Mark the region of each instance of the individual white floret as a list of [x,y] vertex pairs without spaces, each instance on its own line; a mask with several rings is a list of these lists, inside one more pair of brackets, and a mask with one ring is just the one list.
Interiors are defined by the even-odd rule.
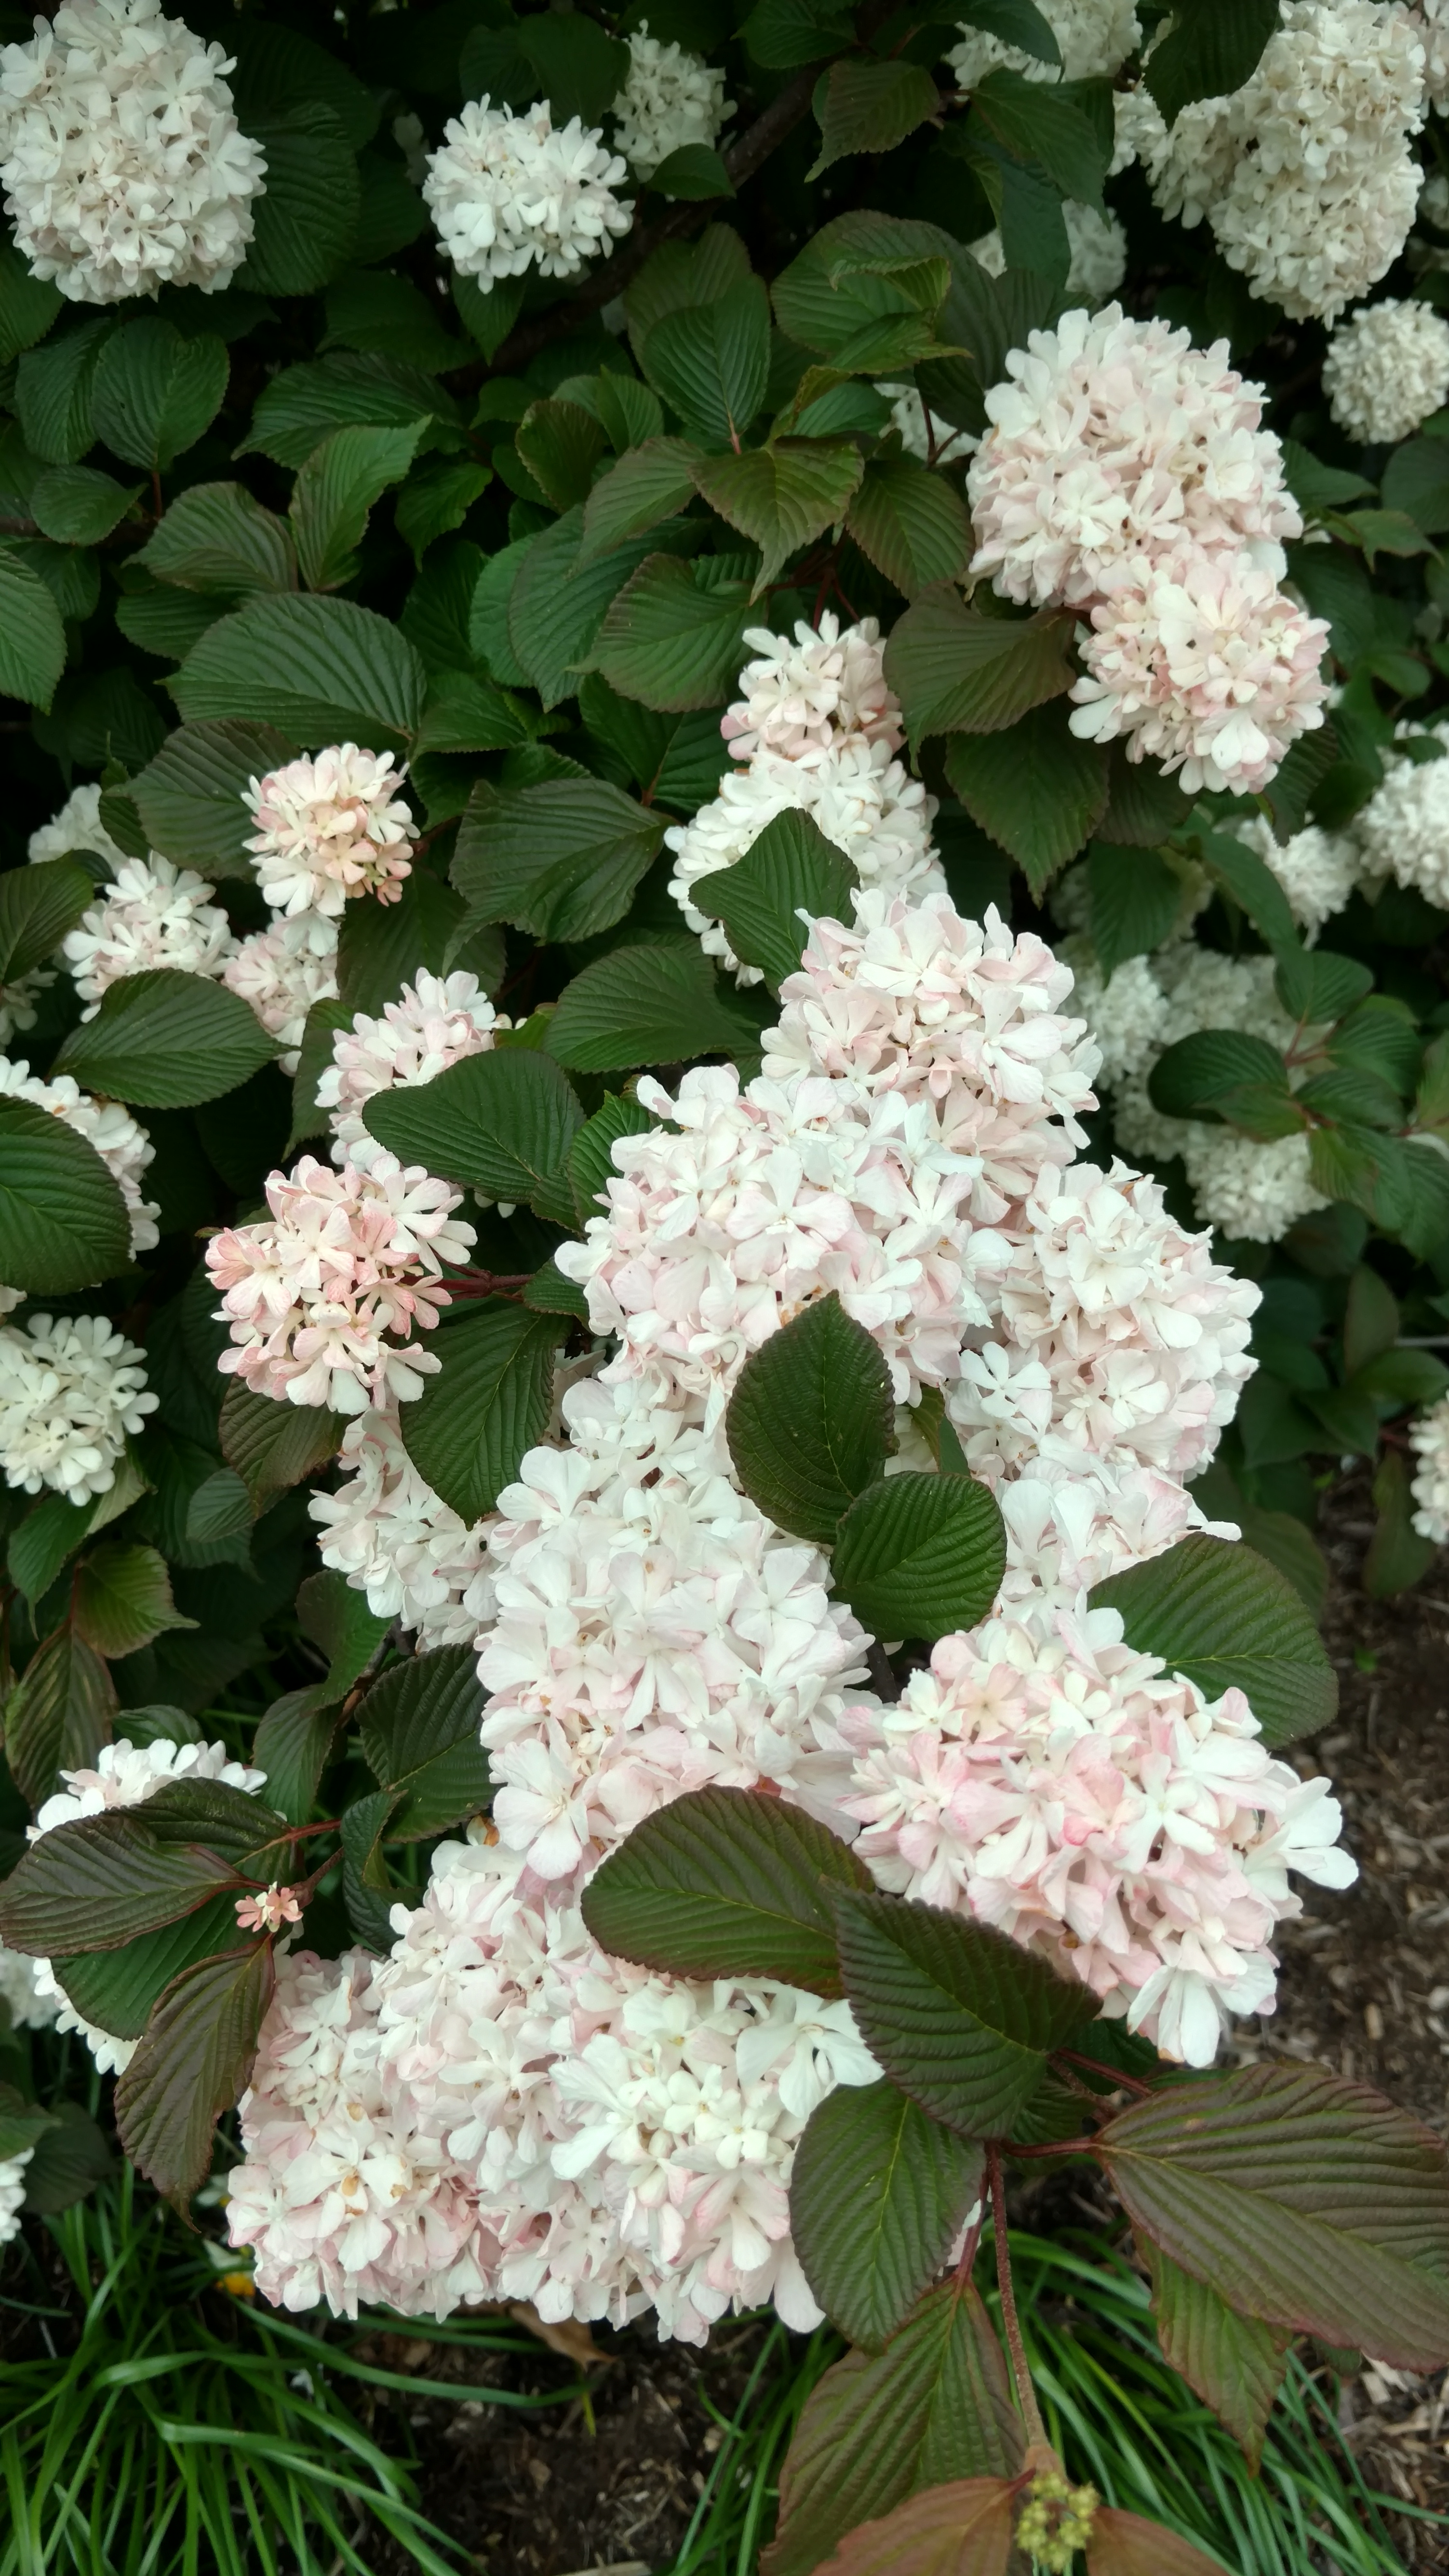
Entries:
[[[1422,725],[1405,721],[1398,726],[1396,740],[1412,746],[1386,755],[1384,779],[1353,821],[1363,856],[1362,873],[1369,878],[1392,877],[1400,886],[1420,892],[1433,905],[1449,909],[1449,756],[1449,719]],[[1426,758],[1412,756],[1420,747],[1431,755]]]
[[431,156],[423,191],[445,252],[461,274],[479,278],[487,289],[497,278],[520,275],[534,265],[544,277],[572,277],[590,257],[611,252],[615,239],[630,229],[633,209],[614,192],[627,178],[626,161],[602,148],[600,129],[585,129],[577,116],[556,130],[547,101],[537,102],[522,115],[492,106],[486,95],[447,123],[445,144]]

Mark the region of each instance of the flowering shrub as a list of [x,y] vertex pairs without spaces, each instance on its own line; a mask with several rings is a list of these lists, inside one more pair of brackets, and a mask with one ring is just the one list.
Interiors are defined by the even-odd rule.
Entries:
[[[732,2308],[837,2324],[856,2348],[810,2399],[786,2470],[772,2576],[951,2566],[1191,2573],[1202,2553],[1070,2486],[1041,2433],[1007,2261],[1006,2174],[1088,2158],[1125,2207],[1166,2357],[1256,2455],[1295,2334],[1420,2370],[1449,2360],[1449,2185],[1440,2144],[1388,2102],[1321,2070],[1233,2052],[1233,2017],[1272,2014],[1278,1926],[1355,1871],[1306,1740],[1334,1711],[1313,1515],[1340,1462],[1373,1462],[1372,1589],[1416,1582],[1449,1520],[1449,1020],[1438,963],[1449,916],[1449,587],[1449,193],[1440,174],[1449,43],[1441,0],[1220,0],[1211,11],[1104,0],[955,0],[947,18],[790,0],[578,12],[461,5],[167,20],[156,0],[74,0],[0,49],[0,673],[14,786],[0,829],[0,1431],[6,1620],[0,2241],[91,2175],[76,2114],[34,2101],[21,2034],[51,2024],[84,2035],[133,2162],[184,2205],[235,2107],[229,2233],[270,2301],[434,2315],[498,2297],[699,2341]],[[1006,2349],[972,2283],[990,2223]]]

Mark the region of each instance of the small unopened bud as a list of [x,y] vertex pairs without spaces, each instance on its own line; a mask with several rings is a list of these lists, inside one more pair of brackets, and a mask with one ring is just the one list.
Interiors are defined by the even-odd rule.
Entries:
[[1100,2497],[1093,2486],[1072,2487],[1059,2469],[1041,2470],[1034,2478],[1017,2524],[1016,2545],[1047,2576],[1068,2576],[1074,2554],[1089,2544]]

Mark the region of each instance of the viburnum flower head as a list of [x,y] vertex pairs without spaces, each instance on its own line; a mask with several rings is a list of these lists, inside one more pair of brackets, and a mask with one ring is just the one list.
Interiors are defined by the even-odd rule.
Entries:
[[1429,902],[1449,909],[1449,718],[1425,725],[1402,721],[1396,730],[1396,742],[1403,747],[1385,757],[1385,778],[1353,820],[1362,855],[1362,874],[1368,878],[1387,877],[1422,894]]
[[1351,1884],[1357,1868],[1337,1844],[1341,1813],[1322,1778],[1306,1781],[1268,1754],[1248,1702],[1235,1687],[1210,1704],[1196,1685],[1124,1645],[1121,1615],[1081,1604],[1070,1612],[1026,1604],[936,1645],[929,1670],[912,1674],[899,1704],[844,1719],[858,1753],[845,1811],[864,1827],[856,1849],[887,1888],[973,1915],[1048,1955],[1062,1974],[1080,1979],[1108,2012],[1154,2041],[1163,2055],[1204,2067],[1214,2059],[1229,2012],[1271,2012],[1275,1998],[1274,1925],[1301,1912],[1288,1871],[1333,1888]]
[[1296,919],[1302,924],[1311,946],[1326,922],[1346,906],[1363,871],[1363,858],[1354,832],[1331,833],[1312,823],[1280,843],[1264,814],[1235,818],[1227,828],[1268,865],[1283,887]]
[[337,924],[331,917],[310,913],[279,916],[268,930],[251,934],[235,946],[222,967],[221,980],[248,1003],[269,1033],[281,1041],[286,1051],[277,1060],[283,1074],[296,1073],[307,1016],[316,1001],[337,998]]
[[264,188],[265,161],[257,144],[238,130],[225,73],[234,67],[221,45],[196,38],[181,20],[163,17],[159,0],[63,0],[51,23],[37,17],[34,39],[0,47],[0,184],[19,248],[37,278],[51,280],[71,300],[100,305],[168,286],[223,289],[245,257],[253,231],[252,201]]
[[398,792],[403,777],[394,774],[392,758],[345,743],[300,757],[260,779],[253,777],[243,795],[258,827],[247,843],[261,889],[272,909],[295,917],[308,914],[336,919],[349,897],[373,895],[384,904],[397,901],[410,870],[417,826]]
[[218,975],[233,945],[228,915],[210,899],[212,890],[205,880],[153,853],[148,860],[124,858],[111,883],[62,942],[62,952],[84,1005],[82,1021],[95,1018],[103,994],[118,980],[150,969],[167,968],[208,976]]
[[421,1649],[469,1644],[495,1614],[484,1524],[469,1529],[416,1472],[402,1442],[394,1407],[372,1407],[349,1420],[341,1445],[339,1479],[333,1492],[314,1492],[308,1505],[319,1528],[319,1551],[323,1564],[344,1574],[351,1586],[365,1594],[370,1611],[416,1632]]
[[206,1266],[223,1300],[217,1315],[230,1324],[232,1347],[222,1353],[217,1365],[258,1393],[347,1413],[420,1394],[422,1378],[440,1365],[435,1356],[412,1346],[412,1328],[431,1329],[450,1295],[439,1277],[446,1264],[464,1261],[475,1230],[455,1217],[463,1193],[383,1153],[364,1172],[349,1163],[340,1172],[305,1156],[290,1176],[274,1171],[265,1186],[270,1217],[219,1232],[206,1246]]
[[1034,331],[1006,360],[1009,378],[985,397],[990,426],[968,470],[968,490],[978,542],[972,573],[988,573],[1000,594],[1022,602],[1086,605],[1124,564],[1144,556],[1151,564],[1182,539],[1204,552],[1237,557],[1245,551],[1281,579],[1284,541],[1302,535],[1301,513],[1284,485],[1280,442],[1261,427],[1264,393],[1232,369],[1226,340],[1196,351],[1186,330],[1126,317],[1115,303],[1095,314],[1069,310],[1052,330]]
[[534,264],[545,278],[576,275],[588,257],[612,251],[614,239],[629,230],[633,209],[613,192],[627,177],[626,161],[602,147],[600,129],[585,129],[577,116],[556,130],[547,101],[537,102],[521,115],[492,106],[487,94],[446,124],[444,145],[430,156],[423,191],[444,250],[459,273],[481,279],[486,290],[496,278],[520,275]]
[[423,969],[378,1016],[356,1013],[350,1027],[335,1034],[331,1061],[317,1082],[317,1103],[331,1112],[334,1161],[352,1160],[362,1166],[380,1150],[364,1125],[362,1110],[379,1091],[423,1084],[463,1058],[492,1048],[498,1031],[510,1028],[510,1020],[499,1018],[473,974],[461,970],[440,978]]
[[144,1353],[100,1317],[53,1318],[44,1313],[29,1315],[23,1327],[0,1325],[0,1468],[9,1486],[33,1494],[49,1487],[78,1505],[108,1492],[128,1434],[139,1432],[159,1399],[146,1389]]
[[1113,77],[1141,41],[1142,32],[1132,0],[1041,0],[1041,11],[1056,41],[1062,64],[1059,69],[969,24],[960,27],[962,42],[945,57],[960,87],[969,89],[994,67],[1005,66],[1036,80],[1050,81]]
[[24,1100],[55,1115],[92,1145],[120,1189],[130,1223],[130,1248],[133,1253],[154,1248],[158,1242],[159,1203],[145,1201],[141,1193],[141,1176],[154,1159],[155,1149],[146,1133],[120,1101],[97,1101],[81,1091],[71,1076],[62,1074],[47,1082],[30,1075],[27,1061],[0,1060],[0,1096]]
[[1356,310],[1334,333],[1324,360],[1322,382],[1333,420],[1355,441],[1366,444],[1392,444],[1404,439],[1449,398],[1449,323],[1425,301],[1389,299]]
[[30,835],[27,846],[28,864],[43,864],[76,852],[90,852],[104,861],[114,877],[126,863],[128,857],[102,825],[99,812],[102,789],[94,782],[76,786],[53,818]]
[[613,100],[617,151],[640,177],[648,180],[673,153],[689,145],[714,147],[733,104],[725,98],[725,74],[675,43],[664,44],[649,36],[647,19],[627,38],[631,63],[623,91]]
[[819,756],[847,736],[858,736],[895,754],[905,739],[900,707],[885,678],[878,620],[869,617],[842,629],[836,616],[827,610],[815,626],[797,620],[793,640],[762,627],[746,630],[743,640],[757,656],[740,673],[741,698],[727,710],[720,727],[735,760],[750,760],[762,749],[796,761]]

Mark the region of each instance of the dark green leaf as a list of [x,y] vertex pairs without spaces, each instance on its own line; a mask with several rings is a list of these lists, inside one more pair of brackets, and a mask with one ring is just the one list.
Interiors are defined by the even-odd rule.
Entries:
[[769,348],[769,301],[762,281],[745,275],[714,302],[684,306],[665,315],[648,334],[643,351],[644,372],[662,398],[677,412],[687,431],[706,438],[735,441],[749,428],[765,401]]
[[77,465],[56,467],[38,477],[29,496],[31,512],[43,534],[61,545],[98,545],[121,520],[144,488],[140,485],[125,487],[97,469]]
[[35,1292],[68,1293],[124,1268],[129,1257],[129,1218],[118,1185],[92,1145],[48,1111],[24,1100],[0,1097],[0,1282]]
[[164,1631],[196,1627],[197,1622],[176,1611],[165,1560],[154,1547],[110,1540],[86,1556],[77,1572],[73,1595],[73,1616],[80,1635],[101,1655],[114,1659],[133,1653]]
[[1069,731],[1066,707],[1054,702],[1035,707],[1004,732],[953,735],[945,762],[949,781],[975,821],[1021,866],[1033,893],[1039,896],[1052,876],[1080,849],[1101,820],[1108,798],[1108,758],[1102,747],[1080,740]]
[[202,436],[219,410],[227,389],[229,362],[224,341],[209,334],[187,339],[166,320],[152,317],[124,324],[107,339],[97,364],[92,396],[95,431],[114,454],[147,471],[164,471]]
[[648,1132],[656,1122],[634,1099],[607,1093],[601,1107],[580,1129],[569,1147],[568,1171],[580,1222],[584,1224],[605,1204],[605,1185],[618,1171],[611,1148],[618,1139]]
[[195,1842],[160,1840],[140,1816],[114,1810],[52,1828],[31,1845],[0,1891],[0,1934],[10,1947],[35,1955],[64,1954],[82,1933],[87,1950],[116,1950],[137,1936],[184,1917],[238,1881],[229,1860]]
[[422,1162],[431,1170],[506,1202],[532,1202],[558,1223],[573,1223],[573,1202],[566,1169],[570,1144],[584,1121],[576,1096],[557,1064],[534,1050],[508,1047],[464,1059],[423,1085],[375,1094],[363,1112],[370,1132],[405,1162]]
[[186,720],[241,718],[278,727],[300,742],[321,745],[349,737],[381,751],[405,745],[420,720],[426,675],[420,656],[402,633],[381,616],[348,600],[294,596],[259,598],[213,625],[187,658],[172,684],[179,709]]
[[343,122],[332,108],[308,99],[297,103],[249,127],[266,156],[266,189],[253,201],[254,234],[240,279],[263,295],[291,296],[312,292],[328,283],[349,259],[361,209],[361,191],[357,162]]
[[[660,436],[631,447],[591,488],[585,500],[582,544],[577,562],[583,567],[623,543],[647,533],[682,509],[693,496],[695,449],[683,439]],[[649,558],[672,563],[675,558]]]
[[969,609],[957,591],[943,589],[917,601],[896,624],[885,647],[886,676],[900,699],[913,746],[932,734],[945,732],[990,733],[1004,730],[1033,708],[1065,692],[1072,680],[1070,616],[1057,610],[1044,611],[1024,620],[982,615]]
[[830,1998],[841,1992],[829,1890],[868,1888],[868,1874],[846,1845],[803,1811],[777,1797],[728,1787],[686,1793],[636,1827],[591,1877],[582,1900],[585,1920],[595,1939],[612,1954],[685,1976],[772,1978]]
[[476,1654],[472,1647],[452,1647],[411,1657],[377,1682],[362,1701],[358,1722],[363,1751],[373,1774],[394,1799],[387,1827],[388,1839],[419,1840],[435,1834],[487,1808],[491,1790],[489,1767],[478,1737],[485,1695],[477,1677]]
[[1160,1656],[1169,1670],[1183,1673],[1213,1702],[1232,1686],[1243,1691],[1270,1748],[1325,1725],[1336,1712],[1338,1691],[1333,1667],[1293,1584],[1245,1544],[1192,1535],[1153,1559],[1097,1583],[1089,1595],[1092,1606],[1117,1609],[1123,1619],[1126,1641],[1136,1652]]
[[564,778],[509,791],[483,781],[474,789],[460,827],[451,878],[474,912],[482,918],[510,921],[541,940],[581,940],[613,926],[627,910],[635,889],[661,845],[661,821],[605,780]]
[[673,1063],[711,1053],[733,1054],[758,1048],[759,1024],[692,939],[678,938],[665,943],[628,945],[597,960],[565,987],[548,1032],[548,1051],[559,1063],[580,1071],[608,1072]]
[[602,424],[589,412],[571,401],[547,398],[532,405],[515,432],[517,451],[555,509],[563,513],[588,499],[593,483],[593,470],[605,454],[608,443]]
[[1259,2466],[1266,2426],[1285,2372],[1288,2337],[1284,2330],[1235,2314],[1212,2286],[1195,2278],[1149,2241],[1144,2248],[1152,2283],[1154,2316],[1164,2357],[1238,2439],[1254,2472]]
[[494,1509],[500,1491],[514,1480],[525,1452],[542,1439],[551,1414],[555,1355],[562,1329],[557,1321],[503,1298],[490,1298],[433,1339],[440,1368],[400,1417],[404,1446],[426,1484],[470,1527]]
[[940,474],[906,457],[869,463],[847,514],[847,532],[880,572],[910,599],[939,583],[963,575],[975,544],[970,518],[958,493]]
[[309,1575],[297,1594],[298,1623],[303,1633],[327,1657],[328,1667],[322,1687],[334,1698],[340,1698],[372,1663],[387,1636],[391,1619],[372,1610],[364,1593],[354,1588],[338,1570],[328,1569]]
[[694,908],[722,919],[736,956],[760,968],[775,988],[798,969],[809,931],[800,914],[846,922],[852,918],[850,898],[858,882],[853,865],[807,814],[789,810],[769,822],[740,861],[694,880],[690,890]]
[[97,1016],[70,1032],[54,1069],[71,1073],[83,1086],[144,1107],[174,1108],[209,1101],[236,1088],[277,1054],[277,1046],[245,1001],[212,978],[161,967],[119,979],[105,990]]
[[158,2000],[140,2044],[116,2086],[115,2113],[121,2142],[132,2162],[164,2195],[181,2205],[189,2201],[209,2171],[215,2121],[238,2098],[250,2071],[258,2035],[274,1985],[271,1945],[267,1942],[207,1959],[184,1971]]
[[47,585],[10,545],[0,542],[0,694],[49,710],[66,659],[66,641],[61,615]]
[[929,2119],[888,2080],[865,2086],[840,2086],[814,2111],[797,2149],[790,2187],[791,2232],[803,2269],[818,2302],[852,2343],[874,2352],[883,2347],[939,2272],[973,2204],[982,2196],[983,2150]]
[[751,596],[757,599],[790,556],[831,527],[842,524],[864,468],[857,446],[823,439],[782,439],[762,449],[700,458],[694,467],[695,482],[702,496],[719,515],[760,548],[762,559]]
[[807,177],[814,179],[839,160],[860,153],[880,154],[891,151],[926,120],[938,117],[943,105],[930,71],[905,60],[872,61],[848,58],[835,62],[816,90],[813,108],[821,131],[821,149]]
[[894,1401],[889,1374],[874,1337],[847,1315],[833,1292],[809,1305],[749,1357],[733,1391],[726,1418],[730,1453],[744,1490],[779,1527],[828,1547],[850,1502],[877,1478],[895,1446]]
[[1194,1117],[1216,1106],[1222,1096],[1243,1085],[1263,1086],[1287,1096],[1288,1073],[1280,1050],[1265,1039],[1232,1030],[1216,1029],[1196,1033],[1169,1046],[1154,1064],[1148,1084],[1153,1105],[1167,1116]]
[[608,606],[586,667],[601,674],[619,694],[661,711],[676,712],[716,707],[738,679],[745,630],[751,623],[749,584],[739,579],[708,586],[701,580],[699,567],[658,552],[648,557]]
[[297,474],[290,507],[291,524],[303,578],[311,591],[335,590],[353,578],[358,568],[356,553],[366,531],[371,509],[387,488],[406,479],[424,424],[416,422],[406,426],[381,427],[350,425],[334,431],[320,443]]
[[1117,965],[1137,955],[1148,955],[1163,942],[1176,921],[1183,897],[1183,879],[1157,852],[1135,847],[1121,847],[1097,841],[1088,853],[1089,921],[1092,940],[1103,974],[1109,978]]
[[290,760],[296,745],[268,725],[224,720],[182,724],[130,785],[152,847],[175,862],[207,875],[253,878],[252,860],[244,845],[255,830],[255,819],[242,797],[247,785]]
[[265,1771],[268,1798],[289,1822],[302,1824],[310,1819],[320,1781],[341,1722],[340,1703],[319,1684],[283,1695],[269,1707],[258,1724],[251,1753],[257,1767]]
[[1175,8],[1167,35],[1152,49],[1145,68],[1146,85],[1170,128],[1183,106],[1201,98],[1219,98],[1242,87],[1255,69],[1268,42],[1280,24],[1276,0],[1212,0],[1208,7],[1192,0]]
[[14,981],[48,958],[94,898],[95,889],[87,869],[74,859],[62,858],[7,871],[0,879],[0,986]]
[[648,185],[668,200],[699,202],[734,196],[735,192],[726,163],[717,151],[701,143],[678,146],[652,172]]
[[868,1486],[846,1512],[837,1532],[833,1568],[834,1589],[878,1637],[934,1640],[953,1631],[970,1628],[991,1609],[1005,1567],[1005,1537],[997,1504],[986,1487],[967,1475],[906,1472]]
[[1388,1599],[1420,1582],[1437,1559],[1435,1544],[1414,1527],[1415,1501],[1408,1462],[1400,1452],[1386,1448],[1377,1466],[1371,1488],[1377,1517],[1363,1567],[1362,1584],[1371,1598]]
[[72,2206],[113,2175],[116,2161],[100,2127],[78,2103],[64,2100],[57,2105],[53,2123],[37,2143],[24,2172],[26,2213],[46,2217]]

